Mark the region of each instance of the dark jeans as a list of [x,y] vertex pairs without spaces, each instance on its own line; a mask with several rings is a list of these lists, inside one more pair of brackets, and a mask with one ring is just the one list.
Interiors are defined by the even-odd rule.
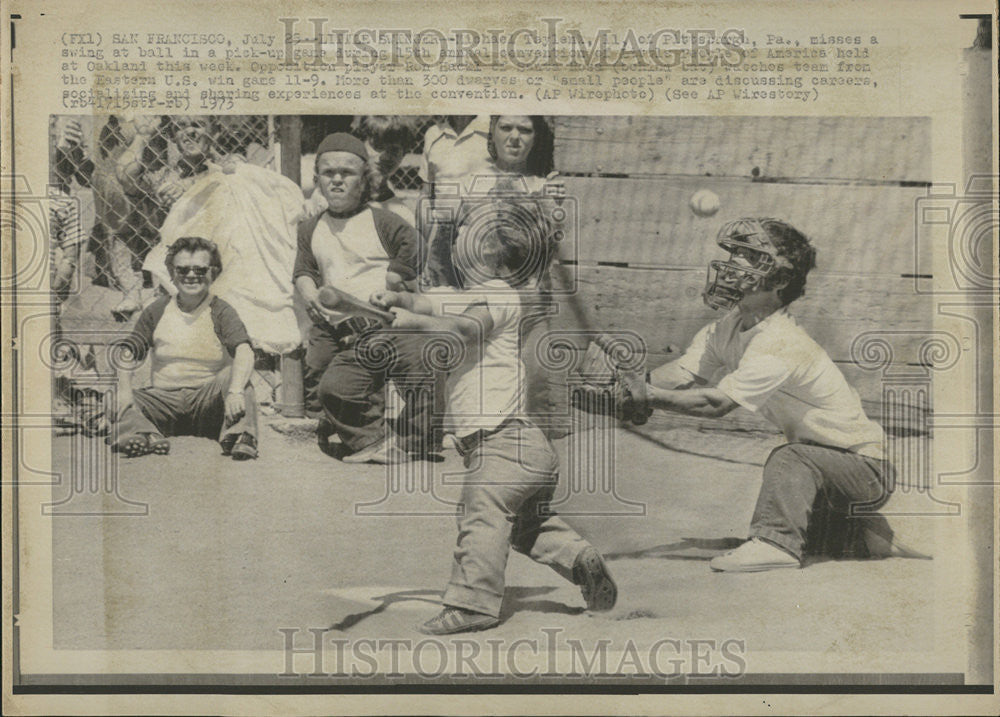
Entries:
[[137,389],[133,392],[134,403],[124,410],[117,423],[117,437],[119,441],[136,433],[158,433],[166,437],[188,435],[204,437],[220,440],[228,435],[239,435],[245,432],[257,438],[257,406],[252,386],[248,385],[244,390],[245,413],[235,424],[227,425],[225,418],[225,396],[229,386],[231,369],[227,368],[217,374],[214,380],[203,385],[189,388],[165,389],[152,387]]
[[313,418],[322,416],[323,410],[319,397],[319,386],[324,374],[337,354],[346,350],[356,342],[363,334],[376,326],[375,321],[357,318],[350,318],[333,326],[327,323],[312,323],[306,343],[303,377],[304,403],[307,415]]
[[791,443],[776,448],[767,459],[763,472],[763,483],[751,523],[750,537],[759,537],[782,547],[801,560],[806,543],[811,522],[817,509],[844,515],[850,512],[851,506],[864,507],[864,512],[870,514],[888,499],[892,483],[892,470],[887,461],[876,459],[841,449],[805,443]]
[[461,287],[462,283],[455,269],[452,255],[456,232],[455,222],[446,222],[442,221],[433,223],[431,231],[424,244],[423,267],[421,273],[421,281],[424,286],[446,286]]
[[335,336],[331,326],[314,323],[309,330],[306,346],[303,374],[304,404],[307,415],[314,418],[322,416],[323,410],[319,397],[319,386],[324,374],[334,357],[345,349],[341,339]]
[[334,354],[319,381],[318,396],[324,418],[349,451],[357,452],[382,440],[386,436],[385,401],[386,382],[391,378],[404,400],[404,407],[392,426],[407,451],[422,453],[437,450],[441,443],[441,425],[444,409],[444,372],[436,370],[427,356],[428,343],[436,338],[435,334],[420,332],[401,332],[388,329],[365,334],[355,345]]

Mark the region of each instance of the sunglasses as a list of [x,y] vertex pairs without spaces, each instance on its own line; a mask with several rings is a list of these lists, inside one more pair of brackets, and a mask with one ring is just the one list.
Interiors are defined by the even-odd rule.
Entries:
[[197,277],[201,278],[206,276],[212,267],[200,265],[190,265],[188,266],[175,266],[174,270],[176,274],[183,277],[192,274]]

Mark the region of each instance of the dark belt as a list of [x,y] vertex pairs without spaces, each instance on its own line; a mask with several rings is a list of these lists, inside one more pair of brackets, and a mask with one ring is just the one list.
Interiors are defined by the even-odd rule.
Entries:
[[372,319],[357,317],[350,317],[333,325],[328,322],[324,322],[326,330],[332,339],[338,343],[350,345],[354,343],[354,340],[362,335],[380,327],[380,323]]
[[523,418],[509,417],[502,421],[499,425],[492,429],[480,429],[472,433],[458,439],[459,447],[462,454],[467,454],[477,447],[483,440],[498,433],[515,424],[520,423],[524,424]]

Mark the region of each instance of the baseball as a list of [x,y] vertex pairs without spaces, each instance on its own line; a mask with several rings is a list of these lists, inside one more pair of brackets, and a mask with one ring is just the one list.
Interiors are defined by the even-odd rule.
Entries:
[[689,203],[691,209],[694,214],[700,217],[708,217],[713,215],[719,210],[720,204],[719,197],[713,192],[707,189],[700,189],[691,196]]

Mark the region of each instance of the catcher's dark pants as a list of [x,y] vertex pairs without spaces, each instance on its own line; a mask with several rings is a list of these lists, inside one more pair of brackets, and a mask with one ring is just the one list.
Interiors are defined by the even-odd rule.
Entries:
[[876,459],[841,449],[805,443],[791,443],[776,448],[767,459],[763,472],[763,483],[751,523],[750,535],[779,545],[798,558],[802,558],[810,524],[816,510],[829,510],[842,515],[850,512],[853,504],[855,513],[871,514],[886,502],[892,489],[893,473],[887,461]]
[[463,485],[458,520],[459,534],[453,556],[451,579],[443,595],[442,603],[498,617],[505,586],[505,571],[510,547],[549,567],[570,581],[576,556],[590,544],[552,512],[549,506],[558,478],[558,459],[550,442],[541,430],[527,421],[508,419],[497,431],[483,436],[478,432],[459,441],[459,449],[467,469]]
[[334,354],[319,381],[317,394],[323,411],[323,418],[351,452],[357,452],[384,439],[386,432],[385,405],[386,383],[390,378],[404,399],[404,406],[392,427],[406,450],[419,453],[436,450],[441,442],[440,428],[444,404],[444,376],[430,367],[425,356],[425,348],[434,335],[421,332],[404,333],[388,330],[365,334],[352,346]]
[[257,406],[252,386],[248,385],[244,390],[245,414],[235,423],[227,426],[225,416],[225,396],[229,386],[231,369],[227,367],[218,373],[213,381],[196,387],[169,389],[151,387],[138,389],[133,392],[134,403],[124,410],[118,420],[116,433],[118,442],[135,433],[158,433],[166,437],[185,435],[205,437],[221,440],[228,435],[239,435],[245,432],[257,438]]

